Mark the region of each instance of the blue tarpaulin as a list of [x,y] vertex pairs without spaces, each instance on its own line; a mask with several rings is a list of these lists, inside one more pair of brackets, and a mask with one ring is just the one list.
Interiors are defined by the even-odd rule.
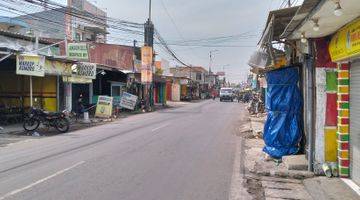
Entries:
[[270,155],[271,157],[279,159],[286,155],[296,154],[299,149],[299,144],[302,136],[301,123],[301,119],[302,103],[300,90],[298,86],[299,76],[298,68],[294,67],[288,67],[283,69],[267,72],[266,77],[267,83],[268,85],[266,97],[266,108],[268,112],[268,116],[264,128],[264,136],[265,146],[263,151]]

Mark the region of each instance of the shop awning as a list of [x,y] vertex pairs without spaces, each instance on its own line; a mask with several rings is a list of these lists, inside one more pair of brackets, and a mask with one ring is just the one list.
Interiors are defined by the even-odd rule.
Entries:
[[281,35],[288,24],[292,19],[296,12],[299,8],[299,6],[295,6],[297,7],[292,7],[283,9],[270,11],[268,17],[265,28],[263,32],[260,40],[258,44],[261,46],[263,46],[270,42],[279,40]]

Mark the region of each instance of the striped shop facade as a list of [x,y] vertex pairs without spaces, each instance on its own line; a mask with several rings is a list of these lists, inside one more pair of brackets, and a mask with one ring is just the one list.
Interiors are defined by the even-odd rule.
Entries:
[[345,26],[332,36],[329,48],[332,61],[337,63],[338,76],[337,97],[337,108],[338,112],[337,127],[337,157],[339,169],[339,173],[341,177],[349,177],[355,184],[360,185],[360,105],[360,36],[360,19],[356,19]]

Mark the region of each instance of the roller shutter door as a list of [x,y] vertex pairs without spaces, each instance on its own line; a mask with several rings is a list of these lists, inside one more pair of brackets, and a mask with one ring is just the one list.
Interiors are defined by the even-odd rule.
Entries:
[[360,185],[360,61],[357,61],[351,64],[350,73],[350,130],[350,149],[351,177],[353,181]]

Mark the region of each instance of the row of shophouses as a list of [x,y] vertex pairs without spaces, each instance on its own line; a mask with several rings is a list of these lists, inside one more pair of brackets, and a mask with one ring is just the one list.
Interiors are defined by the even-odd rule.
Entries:
[[[360,186],[360,111],[359,107],[360,99],[360,5],[358,0],[304,0],[303,5],[270,11],[268,15],[268,19],[259,44],[259,50],[253,54],[249,62],[252,74],[259,80],[275,69],[280,73],[286,73],[285,68],[293,67],[298,69],[299,79],[298,86],[301,92],[302,100],[302,118],[300,122],[303,135],[301,144],[304,149],[305,156],[308,162],[309,170],[319,174],[323,172],[323,163],[337,163],[340,177],[350,178],[350,181]],[[267,83],[260,87],[267,87]]]
[[[136,46],[126,46],[107,43],[107,26],[91,21],[78,20],[68,11],[76,7],[76,12],[86,13],[86,16],[96,16],[100,19],[107,14],[86,0],[73,0],[73,4],[66,8],[53,9],[13,18],[9,17],[0,17],[0,103],[2,115],[15,115],[14,111],[21,112],[32,105],[49,111],[70,110],[76,109],[80,97],[84,104],[95,104],[99,96],[113,96],[115,106],[124,91],[138,96],[139,101],[147,96],[144,84],[141,79],[141,48]],[[215,87],[217,76],[201,67],[170,67],[166,61],[156,61],[153,66],[150,90],[150,104],[164,104],[168,101],[177,101],[204,98],[208,95],[210,89]]]

